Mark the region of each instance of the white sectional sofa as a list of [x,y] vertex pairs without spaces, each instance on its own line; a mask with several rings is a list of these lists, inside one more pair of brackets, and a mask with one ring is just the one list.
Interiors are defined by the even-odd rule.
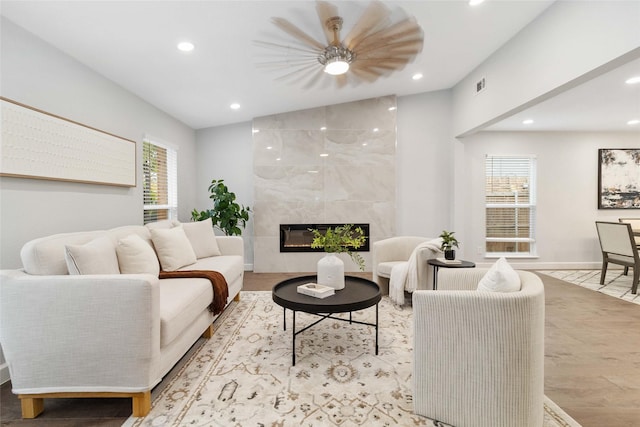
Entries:
[[238,298],[243,285],[244,269],[243,240],[236,236],[214,236],[209,219],[207,222],[182,224],[166,221],[140,226],[126,226],[104,231],[58,234],[28,242],[21,251],[23,269],[0,271],[0,340],[10,372],[13,393],[20,396],[24,418],[33,418],[43,411],[43,398],[62,397],[132,397],[133,416],[145,416],[151,408],[150,391],[201,336],[210,337],[213,332],[212,322],[217,316],[208,309],[214,298],[213,282],[204,278],[158,278],[158,270],[213,270],[222,274],[228,285],[228,297],[222,306]]

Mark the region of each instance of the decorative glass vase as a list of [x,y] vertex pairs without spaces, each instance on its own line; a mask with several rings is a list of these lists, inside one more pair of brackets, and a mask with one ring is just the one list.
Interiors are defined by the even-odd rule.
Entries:
[[345,288],[344,271],[344,262],[333,253],[327,253],[324,257],[319,260],[317,264],[317,278],[318,284],[332,287],[337,290]]

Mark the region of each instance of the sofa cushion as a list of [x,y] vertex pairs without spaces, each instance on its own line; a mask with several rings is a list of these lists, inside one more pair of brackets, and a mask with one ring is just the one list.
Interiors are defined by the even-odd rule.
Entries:
[[478,283],[477,291],[505,292],[515,292],[521,290],[521,282],[518,274],[508,263],[504,257],[502,257],[491,267]]
[[197,262],[191,265],[181,268],[182,271],[189,270],[203,270],[216,271],[222,274],[229,284],[244,274],[243,256],[233,255],[224,255],[226,256],[204,258],[197,260]]
[[26,243],[21,250],[21,258],[24,269],[26,273],[34,275],[64,275],[68,274],[68,270],[65,255],[65,245],[70,244],[81,245],[106,234],[102,231],[94,231],[92,232],[82,232],[58,234],[32,240]]
[[186,235],[189,240],[197,258],[199,259],[214,256],[220,256],[221,252],[218,246],[215,235],[213,230],[211,217],[206,219],[206,220],[188,223],[183,223],[182,226]]
[[184,231],[182,226],[172,228],[164,229],[151,228],[151,237],[162,269],[166,271],[174,271],[182,267],[195,263],[197,259],[192,247]]
[[180,279],[162,279],[159,281],[160,297],[160,320],[161,324],[160,329],[161,333],[160,342],[161,347],[164,347],[180,335],[208,306],[211,302],[213,298],[213,292],[211,283],[208,279],[192,278],[182,278]]
[[149,243],[137,234],[132,234],[119,240],[116,248],[116,252],[121,274],[151,274],[158,277],[160,268],[158,259],[155,252]]
[[83,245],[65,245],[65,257],[69,273],[73,275],[106,274],[120,274],[118,262],[114,245],[111,239],[107,236],[102,236]]
[[387,262],[382,262],[378,264],[377,268],[377,272],[378,276],[384,277],[386,278],[390,278],[391,274],[391,272],[394,266],[400,264],[408,262],[406,261],[389,261]]

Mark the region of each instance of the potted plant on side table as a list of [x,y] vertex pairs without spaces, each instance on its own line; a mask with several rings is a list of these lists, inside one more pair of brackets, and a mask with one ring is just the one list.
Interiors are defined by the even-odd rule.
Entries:
[[341,225],[334,228],[329,227],[324,233],[316,229],[310,229],[314,236],[311,248],[322,248],[326,253],[325,257],[318,261],[317,268],[317,272],[318,284],[332,287],[335,289],[343,289],[345,285],[344,278],[344,262],[334,254],[338,253],[347,253],[358,266],[361,271],[364,271],[365,261],[359,253],[352,251],[363,246],[365,242],[366,238],[362,229],[358,227],[354,229],[352,224]]
[[455,251],[453,248],[459,248],[459,243],[454,235],[455,232],[452,232],[444,230],[439,237],[442,239],[441,249],[444,253],[444,258],[447,260],[455,260]]

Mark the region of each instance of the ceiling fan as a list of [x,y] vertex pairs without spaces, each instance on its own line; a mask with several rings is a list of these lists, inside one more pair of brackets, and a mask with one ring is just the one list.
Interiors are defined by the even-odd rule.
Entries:
[[259,65],[287,72],[276,79],[298,83],[303,81],[305,89],[327,81],[327,75],[333,76],[338,87],[365,82],[373,82],[380,77],[402,69],[422,51],[423,43],[423,31],[414,18],[408,17],[393,23],[391,17],[392,11],[379,1],[373,1],[366,7],[359,20],[353,24],[347,35],[342,40],[340,33],[343,28],[344,19],[340,17],[336,6],[324,1],[316,1],[316,10],[326,37],[326,42],[319,41],[288,20],[278,17],[272,18],[273,24],[293,39],[294,45],[260,41],[255,42],[260,46],[277,51],[277,55],[286,57]]

